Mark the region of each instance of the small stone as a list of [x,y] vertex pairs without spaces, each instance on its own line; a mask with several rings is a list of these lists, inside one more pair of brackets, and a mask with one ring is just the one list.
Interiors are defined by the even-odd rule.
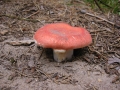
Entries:
[[80,12],[83,14],[87,13],[86,12],[86,10],[81,10]]

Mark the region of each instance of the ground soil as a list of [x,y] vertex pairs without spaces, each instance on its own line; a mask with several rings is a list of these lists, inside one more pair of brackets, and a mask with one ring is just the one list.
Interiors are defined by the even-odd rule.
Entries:
[[[0,59],[0,90],[120,90],[120,28],[120,17],[116,15],[110,13],[104,14],[98,9],[94,10],[94,11],[90,8],[88,4],[86,4],[81,0],[0,0]],[[91,34],[93,39],[93,43],[89,46],[82,49],[76,49],[74,52],[74,56],[71,61],[67,61],[59,64],[53,60],[52,49],[44,49],[41,47],[35,46],[37,45],[33,43],[29,44],[28,41],[33,39],[34,32],[39,28],[46,24],[50,23],[54,23],[56,22],[64,22],[68,23],[73,26],[81,26],[87,29]],[[17,42],[25,40],[27,42],[24,44],[17,44]],[[11,41],[15,41],[15,44],[11,43]]]

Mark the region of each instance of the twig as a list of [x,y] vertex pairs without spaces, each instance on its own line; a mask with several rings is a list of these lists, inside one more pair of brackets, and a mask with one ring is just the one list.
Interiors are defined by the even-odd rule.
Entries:
[[33,77],[31,75],[27,75],[22,72],[20,72],[17,70],[14,71],[17,72],[20,76],[31,77]]
[[119,79],[120,81],[120,76],[116,76],[112,81],[112,83],[116,83]]
[[41,53],[39,57],[39,61],[40,60],[42,55],[44,51],[44,48],[43,48]]
[[99,16],[89,13],[88,14],[85,10],[81,10],[80,12],[87,15],[98,18],[98,19],[102,19],[101,20],[106,22],[110,24],[119,28],[120,28],[120,26],[116,24],[115,23],[105,19]]
[[39,22],[39,20],[30,19],[17,17],[4,14],[3,14],[1,15],[0,16],[0,17],[4,16],[10,18],[21,20],[29,21],[34,22]]
[[93,14],[89,13],[85,12],[87,11],[81,10],[81,13],[94,17],[95,17],[104,21],[112,25],[114,25],[116,24],[112,22],[103,18]]
[[91,33],[98,32],[102,32],[106,30],[90,30]]
[[96,53],[106,60],[108,60],[105,56],[100,53],[99,51],[93,50],[89,47],[89,50]]
[[95,3],[102,12],[104,12],[98,3],[97,0],[94,0]]
[[36,14],[39,13],[39,9],[38,11],[26,17],[25,19],[27,19]]
[[46,74],[46,73],[39,69],[39,72],[44,75],[49,79],[56,83],[56,84],[60,84],[55,80],[54,80]]
[[14,46],[28,46],[34,44],[36,42],[33,40],[22,40],[20,41],[7,41],[6,43],[11,45]]
[[98,0],[100,3],[110,8],[112,8],[112,7],[104,3],[103,1],[99,0]]
[[[46,74],[46,73],[39,69],[39,71],[37,71],[44,75],[49,79],[56,83],[56,84],[60,84],[55,80],[54,80]],[[32,78],[30,77],[37,78],[37,76],[27,75],[23,73],[18,71],[19,70],[15,70],[15,72],[16,72],[20,75],[27,77],[29,77]],[[37,70],[37,69],[36,68],[36,70]]]

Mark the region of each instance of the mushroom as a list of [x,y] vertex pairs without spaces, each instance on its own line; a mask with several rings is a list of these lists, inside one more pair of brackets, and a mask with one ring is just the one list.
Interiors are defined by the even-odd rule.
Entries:
[[53,49],[54,59],[55,61],[60,62],[67,60],[70,60],[72,58],[73,54],[73,49],[82,48],[91,44],[92,43],[92,39],[91,36],[87,30],[83,28],[79,27],[73,27],[68,24],[64,23],[51,23],[53,24],[48,24],[42,27],[35,32],[34,37],[36,43],[44,48],[51,48]]

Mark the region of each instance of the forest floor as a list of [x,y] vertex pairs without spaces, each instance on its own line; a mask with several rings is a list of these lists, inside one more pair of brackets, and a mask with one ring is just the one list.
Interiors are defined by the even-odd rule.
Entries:
[[[120,16],[115,15],[110,13],[104,14],[98,9],[94,10],[94,11],[90,8],[88,4],[86,4],[81,0],[0,0],[0,59],[0,90],[120,90]],[[90,46],[80,49],[74,50],[74,56],[71,62],[58,63],[53,60],[53,55],[51,49],[44,49],[41,47],[37,47],[33,41],[32,43],[34,33],[36,30],[46,24],[53,23],[57,22],[64,22],[69,24],[73,26],[80,26],[86,28],[90,32],[92,36],[93,42]],[[18,42],[22,41],[22,43]]]

